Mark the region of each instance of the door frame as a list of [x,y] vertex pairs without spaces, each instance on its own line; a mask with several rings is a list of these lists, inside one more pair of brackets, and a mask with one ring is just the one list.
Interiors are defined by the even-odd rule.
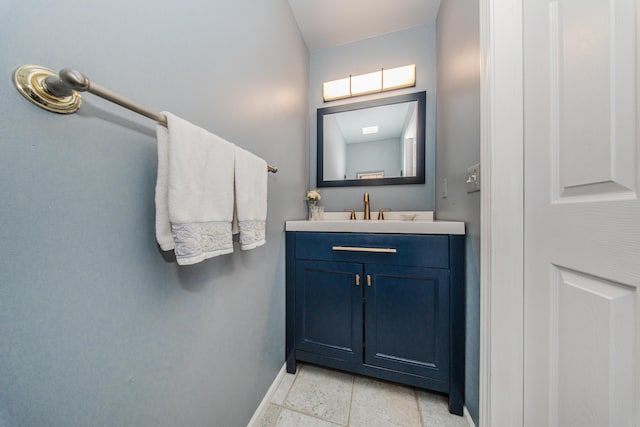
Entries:
[[483,173],[483,186],[481,196],[481,214],[480,389],[479,426],[523,426],[524,332],[524,174],[523,13],[522,0],[479,0],[481,69],[481,161]]

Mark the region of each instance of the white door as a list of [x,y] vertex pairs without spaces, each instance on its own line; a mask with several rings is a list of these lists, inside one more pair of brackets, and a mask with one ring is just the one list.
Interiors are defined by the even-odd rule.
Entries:
[[524,0],[525,245],[524,276],[524,426],[640,426],[640,216],[639,72],[638,4],[633,0]]

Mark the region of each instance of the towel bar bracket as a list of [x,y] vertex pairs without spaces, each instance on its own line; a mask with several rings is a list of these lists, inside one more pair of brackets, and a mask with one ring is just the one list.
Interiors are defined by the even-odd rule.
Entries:
[[[40,107],[49,111],[61,114],[70,114],[75,112],[80,108],[82,101],[80,94],[67,87],[62,84],[55,84],[54,81],[60,81],[58,74],[51,70],[46,68],[34,65],[24,65],[15,70],[13,77],[14,84],[20,93],[28,100],[32,103]],[[44,80],[50,80],[47,85]]]

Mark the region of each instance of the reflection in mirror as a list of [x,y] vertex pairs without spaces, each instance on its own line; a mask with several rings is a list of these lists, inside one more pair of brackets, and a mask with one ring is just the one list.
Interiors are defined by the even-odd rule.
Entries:
[[426,92],[417,93],[318,109],[318,172],[317,183],[318,187],[424,183],[425,109]]

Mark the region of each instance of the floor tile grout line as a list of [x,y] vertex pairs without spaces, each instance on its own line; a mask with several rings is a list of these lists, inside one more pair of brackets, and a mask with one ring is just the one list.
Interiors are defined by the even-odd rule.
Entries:
[[[301,363],[299,369],[297,367],[294,379],[291,384],[284,399],[283,404],[278,404],[273,402],[269,402],[281,408],[281,410],[287,410],[327,422],[331,424],[344,427],[348,427],[349,423],[350,411],[349,407],[349,413],[347,419],[347,424],[346,424],[325,418],[320,417],[314,414],[305,412],[299,409],[293,408],[286,405],[289,395],[293,389],[294,385],[303,366],[306,366]],[[350,407],[353,393],[354,383],[355,379],[355,375],[350,374],[352,383],[352,388],[350,402]]]
[[417,406],[418,414],[420,421],[422,427],[426,427],[426,424],[420,407],[420,403],[417,390],[414,387],[413,390],[415,401]]
[[285,410],[296,413],[316,419],[329,423],[334,425],[344,427],[349,426],[329,419],[320,417],[316,415],[309,413],[294,408],[273,404],[280,407],[280,411]]
[[[285,375],[282,376],[279,381],[275,389],[275,391],[271,396],[272,399],[273,397],[273,396],[278,390],[282,384],[286,377],[286,368],[285,370]],[[269,403],[272,403],[271,399],[270,398]]]
[[270,402],[270,404],[278,408],[278,417],[283,410],[297,413],[303,415],[308,416],[320,420],[336,425],[344,427],[349,427],[349,423],[345,424],[321,417],[317,415],[310,413],[305,412],[299,409],[294,408],[286,406],[281,404]]
[[296,367],[296,371],[294,375],[294,378],[290,385],[288,390],[284,397],[282,407],[286,407],[286,403],[290,393],[297,379],[301,369],[303,368],[303,364],[300,364],[300,366]]
[[[279,408],[276,418],[276,424],[281,414],[283,409],[287,409],[285,405],[290,392],[297,378],[298,374],[302,368],[302,363],[299,368],[297,368],[295,373],[294,378],[289,387],[283,399],[283,404],[276,403],[272,400],[269,401],[269,404],[273,405]],[[280,387],[284,381],[285,377],[283,377],[280,381],[276,390],[277,391]],[[264,415],[265,411],[263,411],[262,418]]]
[[[276,387],[274,391],[271,395],[269,400],[267,404],[260,414],[258,420],[263,419],[264,419],[265,416],[269,405],[279,406],[281,406],[273,402],[273,396],[276,394],[286,377],[286,368],[285,370],[285,375],[280,378]],[[278,418],[281,411],[280,407],[276,416],[276,422]]]
[[279,419],[283,408],[278,406],[278,410],[276,415],[274,424],[271,426],[269,427],[275,427],[278,422]]
[[353,398],[355,387],[355,375],[352,375],[352,381],[350,398],[349,405],[347,421],[347,427],[350,426],[352,409],[353,405]]
[[[278,413],[276,419],[276,425],[279,418],[282,413],[283,409],[287,409],[285,405],[286,405],[287,400],[300,371],[302,368],[302,364],[300,364],[300,367],[297,367],[295,372],[293,381],[291,383],[283,399],[283,403],[282,405],[271,402],[270,403],[275,405],[279,407]],[[283,377],[278,387],[281,385],[284,380],[284,377]]]

